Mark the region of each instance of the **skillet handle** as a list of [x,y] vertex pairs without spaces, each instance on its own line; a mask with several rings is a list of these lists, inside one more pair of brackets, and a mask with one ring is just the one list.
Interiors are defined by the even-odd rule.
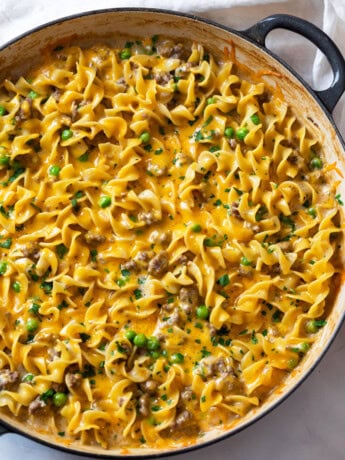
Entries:
[[9,432],[3,425],[0,425],[0,436]]
[[272,30],[280,28],[289,30],[297,33],[308,39],[322,51],[326,57],[333,71],[333,80],[329,88],[321,91],[314,91],[315,93],[322,102],[329,112],[333,111],[338,101],[345,90],[345,60],[335,43],[320,29],[316,26],[308,21],[297,17],[285,14],[276,14],[262,19],[251,27],[243,31],[244,34],[255,41],[260,45],[265,46],[266,37]]

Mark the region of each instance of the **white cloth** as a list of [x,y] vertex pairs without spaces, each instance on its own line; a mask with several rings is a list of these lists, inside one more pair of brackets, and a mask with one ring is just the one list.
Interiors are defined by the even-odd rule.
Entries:
[[[345,380],[345,366],[339,366],[339,362],[343,363],[343,350],[345,346],[344,326],[342,331],[321,366],[318,374],[314,374],[284,405],[275,410],[273,414],[236,437],[209,448],[179,457],[183,460],[222,459],[242,460],[247,458],[285,460],[296,458],[300,460],[323,460],[327,458],[334,460],[344,460],[345,442],[343,431],[345,419],[342,403],[344,399],[341,382]],[[0,46],[17,36],[36,26],[55,19],[80,12],[103,8],[126,7],[154,7],[194,13],[239,30],[244,29],[264,17],[276,13],[288,13],[307,19],[322,28],[337,44],[345,56],[345,0],[167,0],[163,2],[156,0],[48,0],[0,0]],[[327,88],[332,78],[330,68],[322,54],[315,51],[315,47],[299,36],[288,32],[274,31],[268,37],[267,46],[294,67],[299,73],[313,88],[322,89]],[[15,460],[22,458],[29,460],[36,460],[40,457],[45,460],[77,460],[79,457],[46,448],[15,435],[9,434],[0,438],[0,460]],[[337,125],[341,133],[345,138],[345,97],[343,95],[333,114]]]

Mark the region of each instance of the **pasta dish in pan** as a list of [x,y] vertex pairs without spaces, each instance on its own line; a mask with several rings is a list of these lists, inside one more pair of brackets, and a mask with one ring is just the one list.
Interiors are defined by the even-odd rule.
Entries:
[[193,443],[209,429],[230,427],[280,385],[304,357],[327,320],[327,299],[337,270],[334,258],[338,246],[340,197],[326,175],[333,165],[326,165],[322,147],[289,108],[278,88],[269,88],[261,74],[254,77],[237,63],[234,53],[225,48],[222,60],[216,59],[198,44],[182,44],[154,36],[150,40],[126,42],[123,48],[62,46],[54,49],[41,66],[16,81],[4,80],[0,90],[0,403],[1,410],[24,421],[38,431],[54,433],[63,440],[112,447],[170,447]]

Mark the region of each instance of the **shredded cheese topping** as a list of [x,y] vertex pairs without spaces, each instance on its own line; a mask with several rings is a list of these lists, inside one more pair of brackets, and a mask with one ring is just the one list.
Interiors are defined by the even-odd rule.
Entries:
[[289,108],[279,92],[267,86],[262,79],[254,79],[228,56],[220,63],[197,43],[189,46],[155,38],[142,42],[128,42],[122,50],[101,46],[85,49],[74,46],[55,49],[48,61],[17,81],[3,81],[0,97],[0,408],[35,428],[86,444],[99,444],[105,448],[124,446],[174,447],[195,442],[206,430],[228,426],[262,402],[301,361],[326,321],[328,293],[336,269],[332,260],[337,248],[339,194],[327,179],[321,146]]

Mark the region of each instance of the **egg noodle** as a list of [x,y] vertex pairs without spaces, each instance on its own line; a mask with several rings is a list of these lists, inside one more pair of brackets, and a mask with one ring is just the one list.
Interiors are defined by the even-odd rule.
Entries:
[[327,319],[327,300],[336,266],[333,261],[339,240],[339,196],[327,177],[321,146],[286,104],[278,88],[269,88],[262,77],[251,78],[227,49],[220,61],[195,43],[189,46],[153,36],[150,40],[127,42],[123,48],[62,46],[54,49],[41,66],[15,81],[5,80],[0,89],[0,408],[42,433],[51,433],[65,443],[100,444],[103,448],[147,446],[161,448],[192,444],[212,428],[226,429],[266,398],[302,360]]

